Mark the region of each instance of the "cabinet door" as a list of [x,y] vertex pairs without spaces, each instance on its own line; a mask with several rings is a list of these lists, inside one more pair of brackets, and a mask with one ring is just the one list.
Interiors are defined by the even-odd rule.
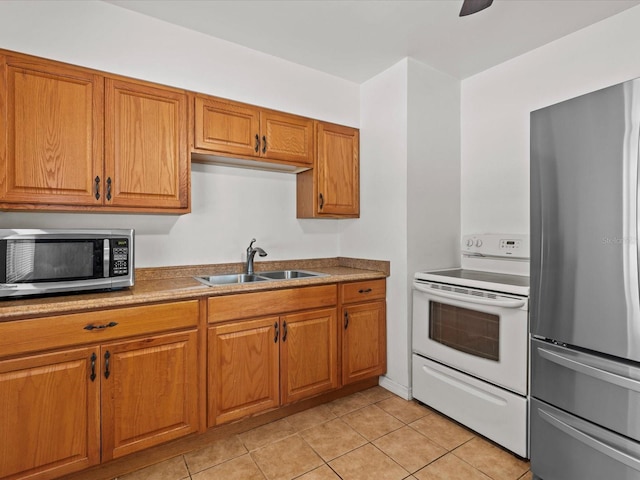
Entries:
[[208,420],[209,426],[223,423],[265,410],[279,406],[279,338],[280,330],[278,317],[268,317],[260,319],[236,322],[209,328],[208,339],[209,350],[208,365],[208,381],[209,397]]
[[337,318],[335,309],[325,309],[296,314],[281,317],[281,391],[282,405],[333,389],[339,386],[337,361],[338,357],[337,340]]
[[311,167],[313,160],[313,148],[314,144],[313,131],[313,121],[304,117],[269,111],[263,111],[260,118],[261,124],[261,142],[260,153],[265,158],[285,161],[298,165]]
[[342,380],[344,385],[360,380],[385,373],[386,369],[386,317],[384,300],[360,304],[343,307],[342,320],[343,337],[342,348]]
[[98,355],[92,357],[97,351],[88,347],[50,354],[36,355],[12,360],[0,361],[0,478],[7,479],[27,478],[32,479],[52,479],[100,463],[100,417],[99,407],[100,377],[91,378],[92,368],[97,372],[100,368]]
[[260,122],[259,110],[252,106],[221,99],[210,97],[205,98],[197,96],[195,100],[195,117],[194,121],[195,133],[194,138],[195,148],[250,157],[259,156],[262,141],[259,134]]
[[179,90],[107,78],[106,82],[105,115],[105,203],[112,206],[137,207],[144,209],[188,209],[189,168],[187,142],[187,126],[186,93]]
[[140,340],[106,344],[101,347],[102,369],[102,406],[103,462],[196,432],[198,428],[197,331],[192,331],[162,335]]
[[317,160],[316,164],[317,198],[317,210],[319,214],[350,216],[359,216],[359,131],[353,128],[317,122]]
[[51,62],[29,60],[16,57],[0,56],[0,201],[8,203],[29,203],[71,205],[101,205],[102,197],[96,198],[95,178],[103,175],[103,78],[92,73]]

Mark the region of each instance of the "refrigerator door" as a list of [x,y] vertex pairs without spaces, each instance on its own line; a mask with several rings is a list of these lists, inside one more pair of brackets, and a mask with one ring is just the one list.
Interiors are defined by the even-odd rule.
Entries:
[[551,480],[640,480],[640,447],[639,443],[590,423],[537,400],[531,398],[531,467],[536,479]]
[[638,151],[640,116],[640,80],[634,80],[532,112],[531,119],[531,327],[532,334],[616,356],[640,361],[640,313],[638,289],[638,194]]
[[626,362],[615,361],[608,357],[598,356],[532,339],[531,348],[531,395],[577,416],[636,440],[640,441],[640,370],[640,366]]

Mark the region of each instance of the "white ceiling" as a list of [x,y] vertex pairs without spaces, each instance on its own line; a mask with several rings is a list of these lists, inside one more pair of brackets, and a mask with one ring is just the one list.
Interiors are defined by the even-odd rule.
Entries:
[[415,0],[411,1],[323,0],[104,0],[109,3],[313,68],[358,83],[365,81],[391,66],[404,57],[409,56],[460,79],[465,78],[639,4],[640,0],[495,0],[488,9],[467,17],[457,16],[463,0]]

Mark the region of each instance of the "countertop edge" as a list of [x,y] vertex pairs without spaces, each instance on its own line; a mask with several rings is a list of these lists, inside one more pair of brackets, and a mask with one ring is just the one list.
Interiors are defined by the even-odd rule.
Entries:
[[[330,259],[294,260],[289,261],[261,262],[257,271],[264,271],[280,269],[302,269],[318,271],[326,276],[289,280],[276,280],[210,287],[195,280],[192,276],[230,272],[224,268],[242,266],[242,264],[226,264],[149,268],[144,270],[132,288],[109,292],[87,293],[59,296],[5,300],[0,301],[0,322],[59,315],[81,313],[90,311],[173,301],[195,300],[215,296],[258,291],[262,291],[357,281],[362,281],[386,278],[390,273],[388,261],[356,259],[338,257]],[[177,269],[177,275],[169,276],[170,269]]]

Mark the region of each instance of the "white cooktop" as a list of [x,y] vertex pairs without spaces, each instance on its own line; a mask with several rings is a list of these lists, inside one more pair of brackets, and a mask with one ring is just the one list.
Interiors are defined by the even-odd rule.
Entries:
[[488,290],[525,296],[529,296],[529,239],[527,235],[501,234],[477,234],[463,236],[461,244],[461,262],[462,268],[455,268],[419,272],[415,274],[415,281],[429,281],[457,286]]
[[450,269],[434,271],[418,272],[414,275],[417,281],[429,281],[457,286],[488,290],[504,293],[508,293],[525,296],[529,296],[529,277],[522,275],[514,275],[499,273],[462,269]]

